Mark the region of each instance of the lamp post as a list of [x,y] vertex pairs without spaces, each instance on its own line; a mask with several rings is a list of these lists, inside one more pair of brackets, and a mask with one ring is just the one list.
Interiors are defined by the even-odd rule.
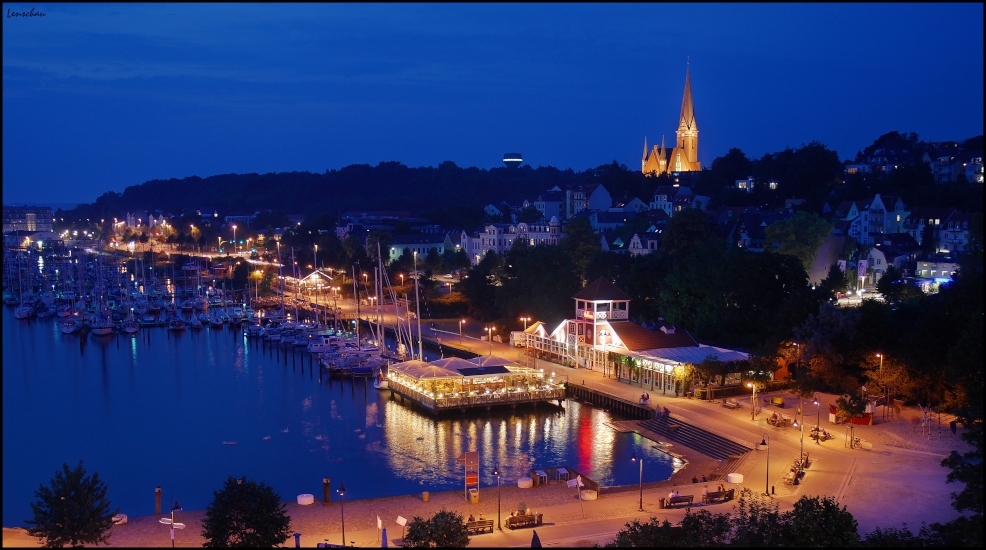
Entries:
[[757,388],[755,383],[751,381],[747,383],[747,386],[752,388],[751,409],[752,409],[751,414],[751,420],[754,421],[756,420],[756,410],[757,406],[756,397]]
[[530,317],[526,316],[522,317],[520,319],[524,324],[524,330],[525,332],[527,328],[527,324],[530,320]]
[[488,332],[488,338],[490,350],[489,353],[490,357],[492,354],[492,332],[496,331],[495,330],[495,327],[491,324],[486,327],[486,331]]
[[820,401],[819,403],[817,391],[814,398],[814,403],[816,406],[816,444],[820,444],[821,437],[820,418]]
[[495,462],[493,474],[497,477],[497,485],[498,489],[497,494],[497,507],[498,511],[497,518],[497,529],[502,531],[501,522],[500,509],[500,474],[498,470],[498,464]]
[[880,378],[880,383],[884,390],[885,398],[884,411],[886,412],[889,404],[889,400],[886,391],[886,386],[882,378],[883,353],[877,353],[876,355],[880,360],[879,372]]
[[344,497],[346,490],[344,485],[340,479],[340,486],[337,491],[340,496],[341,512],[342,536],[342,546],[346,546],[345,541],[345,534],[344,511]]
[[[803,402],[799,407],[801,410],[801,421],[800,430],[801,434],[800,441],[800,452],[798,466],[798,470],[795,477],[794,483],[798,485],[799,481],[800,473],[803,467],[803,460],[804,454],[803,443],[804,427],[804,423]],[[794,427],[797,428],[799,427],[796,419],[794,422]]]
[[604,377],[607,377],[608,355],[606,346],[607,342],[607,338],[609,337],[609,332],[606,330],[601,330],[599,334],[600,338],[603,344],[603,357]]
[[233,234],[233,240],[234,248],[233,253],[235,256],[236,252],[236,243],[235,234],[237,227],[235,224],[232,224]]
[[634,452],[631,458],[632,461],[639,461],[640,476],[639,479],[639,511],[642,512],[644,511],[642,503],[642,479],[643,461],[643,457],[638,458]]
[[460,335],[459,342],[461,345],[463,337],[462,332],[462,328],[464,324],[466,321],[465,319],[461,319],[459,322],[459,337]]
[[767,455],[765,473],[765,491],[764,495],[769,497],[769,435],[764,432],[762,440],[761,445],[767,447]]

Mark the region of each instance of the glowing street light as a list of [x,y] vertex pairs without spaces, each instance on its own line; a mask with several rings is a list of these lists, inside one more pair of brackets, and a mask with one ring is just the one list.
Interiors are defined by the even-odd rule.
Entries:
[[500,479],[500,473],[498,469],[498,463],[495,463],[494,468],[493,474],[497,479],[498,492],[497,490],[498,502],[497,529],[502,531],[501,522],[501,518],[500,511],[501,513],[500,501],[500,486],[501,488]]
[[235,224],[232,224],[233,236],[233,240],[234,248],[233,253],[235,256],[236,252],[236,243],[235,234],[237,227]]
[[466,321],[465,319],[461,319],[459,323],[459,333],[460,337],[459,339],[460,345],[462,342],[462,328]]
[[340,481],[340,486],[337,491],[340,496],[341,512],[341,516],[343,547],[346,547],[345,540],[345,534],[344,511],[344,498],[346,490],[344,484]]
[[639,461],[640,470],[639,485],[640,496],[639,499],[639,511],[642,512],[644,511],[642,503],[642,479],[643,461],[643,457],[638,458],[634,452],[631,458],[632,461]]
[[491,357],[492,353],[492,332],[495,332],[495,327],[491,324],[486,327],[486,330],[488,334],[488,338],[490,349],[489,354]]
[[524,316],[526,317],[521,317],[520,320],[523,321],[524,325],[524,329],[526,332],[527,327],[527,323],[532,319],[530,317]]

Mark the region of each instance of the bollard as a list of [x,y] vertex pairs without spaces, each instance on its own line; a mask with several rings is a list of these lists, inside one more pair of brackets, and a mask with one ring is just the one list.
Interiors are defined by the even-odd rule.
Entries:
[[300,542],[301,533],[296,532],[292,534],[295,538],[295,545],[296,549],[301,547]]
[[430,496],[429,492],[425,491],[426,492],[422,492],[421,499],[422,497],[422,502],[429,502],[430,500]]
[[324,497],[323,502],[323,506],[327,506],[330,501],[331,492],[330,489],[330,478],[324,476],[323,481],[323,491]]
[[162,488],[159,486],[155,488],[155,514],[160,516],[161,512],[161,504]]

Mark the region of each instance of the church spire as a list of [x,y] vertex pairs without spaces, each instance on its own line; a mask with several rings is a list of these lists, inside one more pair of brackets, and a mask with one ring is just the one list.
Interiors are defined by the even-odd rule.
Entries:
[[680,126],[682,126],[690,128],[694,126],[694,113],[690,81],[690,61],[686,70],[686,78],[683,98],[680,119]]
[[645,162],[646,161],[648,153],[647,143],[647,139],[646,135],[644,139],[643,154],[642,158]]

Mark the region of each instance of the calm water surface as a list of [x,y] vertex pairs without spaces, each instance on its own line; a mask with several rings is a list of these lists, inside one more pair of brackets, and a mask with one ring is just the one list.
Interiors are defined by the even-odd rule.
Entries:
[[432,418],[373,388],[362,379],[331,379],[309,369],[307,355],[264,346],[228,328],[172,333],[162,328],[144,329],[135,337],[63,335],[54,319],[17,320],[7,306],[3,312],[3,526],[24,526],[37,486],[48,482],[65,461],[73,466],[80,460],[107,482],[111,504],[130,516],[154,513],[154,486],[161,486],[165,505],[175,496],[185,509],[204,509],[229,474],[267,482],[287,501],[304,492],[320,496],[322,477],[345,482],[348,497],[358,499],[462,488],[463,474],[455,460],[464,450],[480,452],[482,486],[494,484],[493,463],[500,463],[504,483],[513,483],[532,468],[569,465],[605,485],[637,484],[639,472],[629,455],[634,451],[645,456],[645,481],[666,480],[681,463],[634,434],[619,434],[605,424],[615,419],[607,412],[568,400],[565,406]]

